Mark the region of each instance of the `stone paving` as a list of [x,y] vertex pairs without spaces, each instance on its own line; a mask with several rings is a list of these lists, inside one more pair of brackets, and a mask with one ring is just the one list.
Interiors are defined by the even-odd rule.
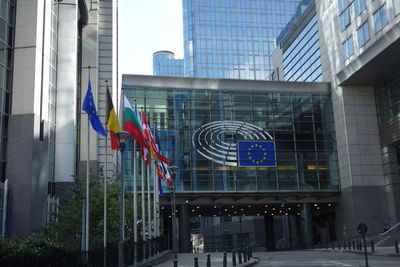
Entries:
[[[198,259],[199,267],[207,266],[206,263],[206,253],[178,253],[178,267],[194,267],[194,258],[197,257]],[[218,267],[223,267],[223,253],[210,253],[211,267],[217,266]],[[242,262],[242,264],[239,264],[238,259],[236,253],[236,266],[239,267],[248,266],[256,263],[258,259],[254,258],[250,258],[250,260],[246,262]],[[174,267],[174,261],[173,257],[162,263],[153,266],[162,267]],[[232,253],[227,253],[227,267],[233,267],[232,260]]]

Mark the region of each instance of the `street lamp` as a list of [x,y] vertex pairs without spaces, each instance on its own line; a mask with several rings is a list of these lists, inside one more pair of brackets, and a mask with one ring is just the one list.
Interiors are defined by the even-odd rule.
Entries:
[[177,259],[177,255],[178,251],[177,247],[178,245],[176,223],[176,208],[175,189],[175,176],[177,167],[175,166],[171,166],[169,167],[172,178],[172,183],[169,187],[170,192],[171,196],[171,200],[172,220],[172,246],[174,254],[175,259]]
[[124,267],[124,242],[125,238],[124,227],[124,179],[124,163],[123,154],[126,147],[126,143],[130,135],[128,132],[124,131],[120,131],[115,133],[115,135],[118,139],[119,144],[119,148],[121,152],[121,166],[120,187],[120,231],[119,252],[119,267]]

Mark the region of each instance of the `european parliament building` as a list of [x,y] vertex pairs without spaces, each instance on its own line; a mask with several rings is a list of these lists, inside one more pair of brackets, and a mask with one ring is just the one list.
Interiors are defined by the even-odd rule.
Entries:
[[[368,235],[373,236],[399,223],[400,206],[399,152],[397,96],[398,86],[399,13],[400,9],[398,1],[343,0],[333,1],[294,1],[281,11],[280,6],[284,1],[198,1],[183,1],[185,53],[184,64],[184,76],[197,78],[150,77],[125,75],[123,79],[123,86],[131,98],[136,98],[154,118],[159,128],[164,129],[162,146],[177,168],[175,180],[178,206],[180,250],[185,251],[230,249],[245,240],[255,246],[264,247],[268,250],[309,246],[313,244],[349,240],[360,236],[355,229],[360,222],[368,225]],[[168,215],[169,199],[165,198],[164,212]],[[171,75],[158,70],[157,75]],[[281,82],[255,81],[269,79]],[[266,16],[272,9],[275,16]]]
[[[329,83],[303,83],[172,77],[132,75],[123,75],[123,91],[132,102],[135,98],[139,107],[143,107],[150,120],[155,122],[160,134],[162,152],[170,159],[170,166],[176,166],[176,172],[173,176],[179,220],[179,242],[181,251],[189,251],[198,249],[213,250],[231,249],[243,242],[253,242],[256,246],[274,250],[278,241],[283,238],[288,240],[279,248],[299,247],[311,244],[313,239],[313,223],[329,224],[331,228],[323,236],[324,240],[334,238],[335,207],[340,191],[339,174],[330,88]],[[169,196],[161,200],[163,217],[168,218],[171,213]]]

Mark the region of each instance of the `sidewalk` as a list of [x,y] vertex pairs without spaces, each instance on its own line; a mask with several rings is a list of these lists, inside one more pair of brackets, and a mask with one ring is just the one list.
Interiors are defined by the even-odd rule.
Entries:
[[[375,247],[375,251],[373,252],[371,251],[371,247],[368,247],[367,250],[368,255],[383,256],[389,256],[400,257],[400,253],[396,253],[395,246],[390,246],[392,247]],[[345,249],[341,248],[340,251],[336,246],[334,250],[332,247],[328,247],[328,249],[324,248],[318,249],[314,249],[314,251],[318,251],[325,252],[323,251],[335,252],[343,252],[360,254],[364,254],[364,250]]]
[[[178,267],[194,267],[194,258],[197,257],[198,259],[199,267],[206,266],[206,257],[207,253],[178,253]],[[217,266],[222,267],[223,265],[223,252],[219,253],[209,253],[211,261],[211,267]],[[236,266],[238,267],[249,266],[254,264],[258,262],[258,259],[253,257],[249,261],[239,264],[238,257],[236,253]],[[153,265],[159,267],[174,267],[174,260],[175,259],[171,258],[159,264]],[[232,263],[232,253],[227,253],[227,266],[229,267],[233,266]]]

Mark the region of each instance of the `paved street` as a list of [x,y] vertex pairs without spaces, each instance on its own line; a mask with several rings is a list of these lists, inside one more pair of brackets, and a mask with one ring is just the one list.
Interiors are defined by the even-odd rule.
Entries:
[[[308,251],[287,251],[283,252],[269,252],[271,253],[262,252],[254,253],[254,256],[259,258],[259,262],[255,266],[260,266],[294,267],[304,266],[317,267],[321,266],[328,267],[339,267],[343,266],[354,267],[365,266],[364,255],[344,252],[330,252]],[[368,256],[370,267],[400,266],[400,257],[378,256]]]

